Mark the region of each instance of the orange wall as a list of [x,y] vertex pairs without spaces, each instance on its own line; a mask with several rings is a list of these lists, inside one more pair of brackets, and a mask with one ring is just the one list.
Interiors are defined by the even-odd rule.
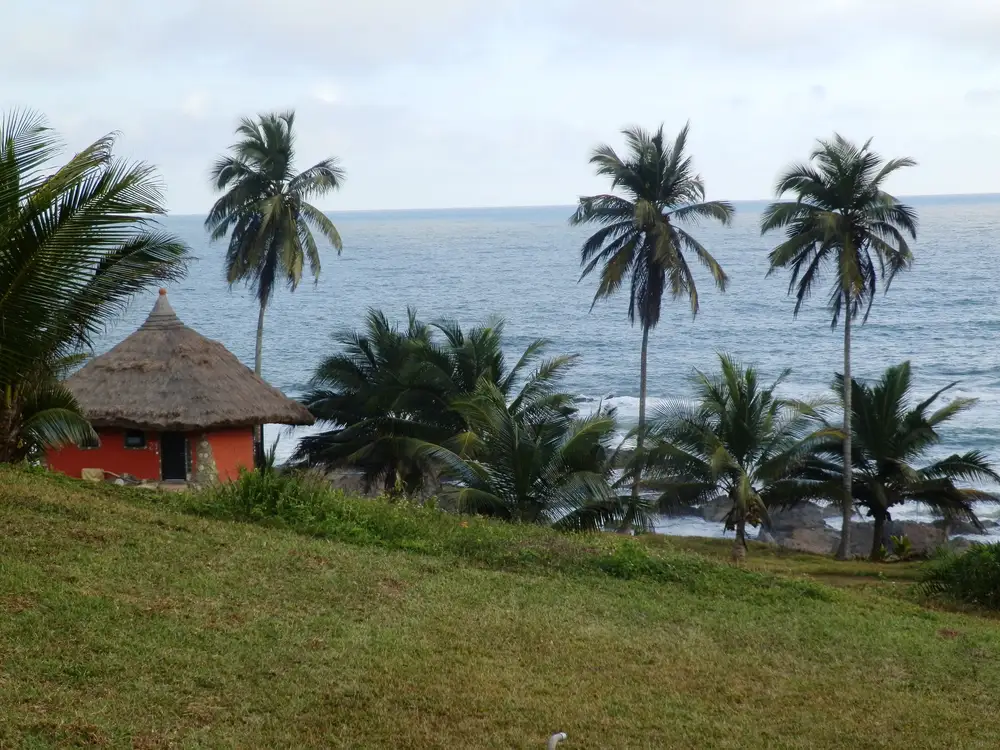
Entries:
[[130,474],[140,479],[156,481],[160,479],[160,462],[158,433],[146,432],[146,447],[141,449],[124,448],[124,430],[106,429],[97,429],[100,440],[100,448],[84,450],[71,445],[56,451],[49,451],[47,455],[49,467],[53,470],[79,479],[83,468],[97,468],[117,474]]
[[[254,464],[253,451],[253,431],[249,428],[220,431],[209,433],[207,437],[212,449],[220,482],[237,479],[240,468],[253,469]],[[197,442],[200,436],[192,434],[188,437],[196,458],[196,450]]]
[[[159,481],[161,474],[159,447],[159,433],[150,431],[146,432],[146,449],[124,448],[124,430],[106,429],[97,429],[101,443],[100,448],[85,450],[72,446],[47,453],[49,469],[80,479],[83,468],[97,468],[116,474],[129,474],[143,480]],[[240,467],[253,469],[253,433],[251,428],[208,433],[208,439],[213,451],[219,479],[225,481],[237,479]],[[190,433],[188,437],[191,460],[192,474],[196,469],[196,447],[201,433]]]

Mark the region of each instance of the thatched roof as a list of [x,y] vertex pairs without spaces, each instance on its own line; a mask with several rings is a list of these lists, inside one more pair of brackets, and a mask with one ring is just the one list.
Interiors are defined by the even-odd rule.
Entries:
[[186,326],[179,320],[167,299],[165,290],[160,290],[160,295],[148,318],[139,329],[107,353],[93,359],[65,382],[78,401],[85,415],[95,427],[112,426],[169,431],[191,431],[212,428],[241,427],[264,423],[299,425],[312,424],[314,420],[308,410],[259,378],[220,343],[206,338]]

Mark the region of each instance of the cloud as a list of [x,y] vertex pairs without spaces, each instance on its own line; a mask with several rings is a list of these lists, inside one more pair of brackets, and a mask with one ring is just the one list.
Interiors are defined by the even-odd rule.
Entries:
[[45,112],[74,148],[112,130],[123,131],[122,152],[161,166],[173,210],[200,212],[213,200],[206,178],[209,163],[230,144],[238,117],[275,109],[296,108],[300,167],[332,154],[341,157],[350,179],[328,208],[419,207],[573,202],[577,195],[605,189],[586,161],[597,142],[620,143],[619,128],[633,123],[675,131],[691,120],[691,151],[713,197],[752,198],[767,196],[778,169],[807,155],[815,139],[838,131],[859,141],[875,135],[877,148],[886,155],[911,154],[922,163],[891,186],[897,192],[960,192],[1000,189],[1000,130],[994,119],[973,114],[1000,101],[1000,4],[993,0],[700,0],[620,0],[613,8],[597,0],[377,0],[351,4],[322,0],[174,0],[168,4],[124,0],[7,0],[4,19],[17,30],[0,49],[0,109],[27,105]]
[[44,14],[29,0],[14,0],[12,15],[18,33],[11,34],[0,49],[0,63],[9,77],[33,81],[64,77],[93,78],[96,73],[122,70],[138,64],[165,63],[214,75],[222,67],[241,66],[248,72],[274,74],[276,66],[287,69],[311,64],[329,69],[353,69],[442,54],[442,43],[461,38],[470,28],[486,28],[526,5],[525,0],[494,0],[489,3],[464,0],[367,0],[361,3],[330,2],[326,0],[283,0],[278,8],[272,0],[176,0],[170,3],[138,3],[133,0],[47,0],[48,12]]

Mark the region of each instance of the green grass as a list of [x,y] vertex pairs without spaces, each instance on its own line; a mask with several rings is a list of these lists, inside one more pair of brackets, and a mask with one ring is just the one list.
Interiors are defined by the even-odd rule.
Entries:
[[[565,748],[988,748],[1000,742],[1000,726],[991,720],[1000,690],[1000,630],[993,619],[921,608],[905,591],[914,566],[835,563],[825,558],[751,551],[750,572],[713,562],[728,549],[708,541],[572,537],[445,516],[429,511],[342,499],[342,510],[299,520],[312,534],[223,519],[233,511],[205,497],[145,494],[0,468],[0,748],[123,747],[542,748],[549,733],[562,729],[571,737]],[[815,581],[831,577],[872,584],[834,588]]]

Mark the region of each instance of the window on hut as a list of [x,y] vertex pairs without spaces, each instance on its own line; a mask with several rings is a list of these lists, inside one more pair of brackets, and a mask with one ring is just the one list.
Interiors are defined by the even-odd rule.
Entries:
[[146,437],[144,432],[140,430],[126,430],[124,440],[124,445],[126,448],[141,449],[146,447]]

